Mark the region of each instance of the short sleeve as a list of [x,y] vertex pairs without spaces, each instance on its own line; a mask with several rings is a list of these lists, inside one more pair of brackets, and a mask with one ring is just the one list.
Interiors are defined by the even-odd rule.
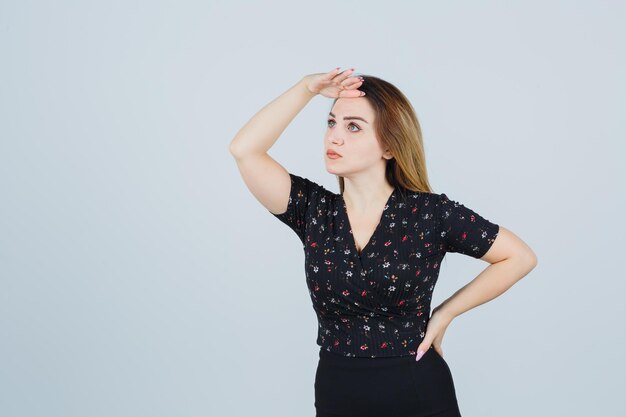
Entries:
[[499,225],[488,220],[464,205],[456,201],[449,199],[446,194],[440,194],[438,210],[443,245],[445,252],[456,252],[477,258],[481,258],[487,252],[494,242],[499,231]]
[[291,228],[298,236],[304,245],[305,242],[306,230],[306,226],[308,222],[309,213],[313,212],[320,195],[324,191],[323,187],[308,179],[289,172],[291,182],[291,186],[287,209],[284,213],[277,214],[267,211],[272,215]]

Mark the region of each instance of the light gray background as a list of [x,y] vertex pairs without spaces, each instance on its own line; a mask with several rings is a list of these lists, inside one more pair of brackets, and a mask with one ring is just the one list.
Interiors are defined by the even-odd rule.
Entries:
[[[616,415],[623,407],[624,358],[624,178],[626,70],[626,9],[622,1],[536,1],[386,1],[247,2],[203,1],[0,2],[0,416],[314,416],[313,382],[317,363],[316,322],[304,279],[303,255],[298,236],[268,213],[247,189],[228,150],[229,141],[250,117],[308,73],[326,72],[337,66],[381,77],[398,86],[412,101],[423,128],[429,174],[435,192],[443,192],[519,235],[538,253],[538,267],[503,295],[458,317],[447,330],[442,348],[452,371],[463,417]],[[269,153],[288,169],[337,191],[336,179],[324,170],[322,141],[331,100],[319,95],[296,118]],[[433,301],[433,307],[476,276],[488,264],[452,253],[445,258]]]

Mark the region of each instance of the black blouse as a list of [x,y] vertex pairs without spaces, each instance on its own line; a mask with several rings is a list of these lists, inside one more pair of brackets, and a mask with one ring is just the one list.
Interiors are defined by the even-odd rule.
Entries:
[[318,321],[317,343],[325,350],[352,357],[371,357],[415,355],[418,346],[424,338],[430,311],[431,298],[438,276],[441,262],[447,252],[457,252],[477,258],[482,257],[492,245],[499,231],[499,226],[482,217],[474,211],[442,194],[412,191],[397,186],[386,203],[383,214],[370,239],[359,254],[353,236],[342,195],[333,193],[309,179],[290,173],[291,187],[287,211],[280,214],[270,213],[294,230],[303,243],[306,281]]

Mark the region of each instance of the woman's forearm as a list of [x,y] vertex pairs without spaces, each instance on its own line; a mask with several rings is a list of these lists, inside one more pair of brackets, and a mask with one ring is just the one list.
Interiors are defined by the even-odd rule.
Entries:
[[303,78],[281,95],[266,105],[260,110],[241,128],[232,141],[229,148],[232,155],[236,157],[242,157],[251,154],[265,153],[271,148],[278,138],[295,117],[317,93],[310,92],[305,83],[305,76]]
[[455,293],[436,308],[451,320],[455,317],[471,309],[495,298],[504,292],[526,275],[535,267],[535,261],[520,256],[506,259],[502,261],[491,264],[486,268],[474,279]]

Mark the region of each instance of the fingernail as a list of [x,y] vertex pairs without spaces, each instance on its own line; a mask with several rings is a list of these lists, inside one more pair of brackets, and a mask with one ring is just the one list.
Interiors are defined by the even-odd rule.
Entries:
[[361,93],[361,96],[364,96],[366,94],[363,90]]
[[422,356],[423,356],[424,352],[425,351],[419,350],[418,349],[418,353],[416,357],[416,361],[419,361]]

